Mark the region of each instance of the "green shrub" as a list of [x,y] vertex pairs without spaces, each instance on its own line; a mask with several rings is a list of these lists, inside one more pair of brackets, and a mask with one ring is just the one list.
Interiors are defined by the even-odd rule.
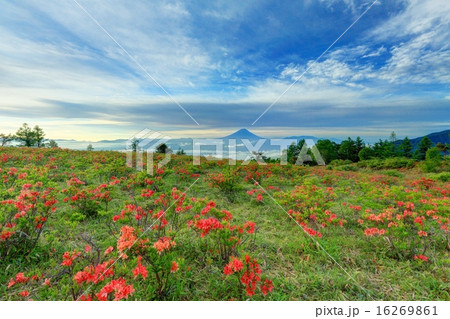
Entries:
[[358,171],[358,167],[353,165],[343,165],[345,166],[340,166],[339,169],[345,171]]
[[353,163],[349,160],[347,160],[337,159],[332,161],[328,164],[331,166],[335,166],[333,167],[347,165]]
[[422,170],[425,172],[437,172],[440,168],[443,157],[440,150],[438,148],[434,147],[427,150],[425,160],[422,164]]
[[436,180],[443,182],[449,182],[450,180],[450,173],[448,172],[442,172],[442,173],[431,175],[433,176],[430,176],[431,179]]
[[394,158],[380,159],[374,159],[370,160],[362,161],[358,163],[358,167],[376,169],[393,169],[406,168],[410,168],[414,167],[415,163],[414,159],[410,159],[403,157],[392,157]]
[[404,174],[400,173],[399,171],[393,170],[387,170],[389,171],[385,171],[384,174],[388,176],[397,177],[401,178],[404,177]]

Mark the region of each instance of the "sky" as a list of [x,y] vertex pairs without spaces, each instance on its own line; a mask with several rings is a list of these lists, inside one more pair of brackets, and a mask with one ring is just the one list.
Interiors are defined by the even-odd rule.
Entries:
[[359,135],[368,141],[386,138],[395,130],[398,137],[416,137],[450,128],[450,0],[368,0],[316,0],[282,1],[261,0],[237,1],[158,1],[96,1],[78,0],[14,1],[0,0],[0,133],[14,133],[24,122],[42,127],[49,138],[93,141],[126,138],[145,128],[162,132],[173,137],[220,137],[244,127],[265,138],[298,135],[342,138]]

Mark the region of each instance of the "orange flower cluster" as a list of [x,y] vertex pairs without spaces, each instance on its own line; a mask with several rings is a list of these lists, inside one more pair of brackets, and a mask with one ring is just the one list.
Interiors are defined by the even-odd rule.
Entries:
[[[260,276],[262,272],[256,259],[252,259],[249,255],[245,255],[244,262],[239,259],[235,257],[231,258],[229,263],[224,267],[223,273],[227,276],[229,276],[235,273],[240,275],[240,282],[245,285],[247,296],[252,297],[255,293],[258,282],[261,282],[261,278]],[[263,295],[266,296],[268,292],[271,292],[273,288],[272,280],[265,279],[265,281],[260,285],[260,289]]]
[[364,234],[367,236],[381,235],[385,234],[386,231],[383,229],[379,229],[375,227],[373,228],[369,228],[364,231]]
[[134,233],[134,228],[130,226],[124,226],[119,230],[121,231],[121,235],[117,243],[117,247],[120,252],[127,250],[133,246],[137,239],[136,235]]
[[225,266],[223,271],[225,275],[230,275],[236,272],[238,272],[242,270],[243,269],[243,265],[242,261],[241,261],[235,257],[231,257],[231,259],[229,263]]
[[159,239],[158,240],[158,241],[154,243],[153,247],[156,249],[159,254],[161,254],[163,251],[168,250],[176,245],[175,241],[173,241],[172,242],[171,237],[163,237]]
[[96,265],[95,267],[91,265],[84,268],[84,270],[76,273],[73,279],[80,285],[83,283],[87,283],[91,282],[95,284],[101,281],[105,280],[105,278],[113,276],[114,272],[110,265],[114,264],[112,259],[101,264]]
[[127,299],[134,291],[133,285],[127,285],[126,281],[124,278],[120,278],[116,280],[113,280],[102,288],[99,293],[96,294],[97,299],[100,301],[104,301],[108,300],[108,296],[112,293],[114,293],[114,301],[118,301],[123,299]]
[[427,257],[423,255],[414,255],[414,260],[415,260],[419,259],[424,261],[426,262],[428,261],[428,257]]
[[68,267],[72,265],[73,262],[81,253],[75,250],[72,252],[65,252],[63,255],[63,262],[60,264]]
[[141,262],[142,258],[141,256],[138,256],[138,263],[135,269],[132,270],[132,272],[134,276],[135,280],[140,274],[145,280],[148,275],[148,273],[147,269],[143,266]]

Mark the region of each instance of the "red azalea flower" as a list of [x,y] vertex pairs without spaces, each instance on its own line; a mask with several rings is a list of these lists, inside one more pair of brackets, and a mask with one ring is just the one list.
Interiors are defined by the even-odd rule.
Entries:
[[176,243],[170,239],[172,238],[170,237],[162,237],[156,242],[155,242],[153,246],[157,251],[160,255],[164,250],[168,250],[172,247],[176,245]]
[[80,252],[75,251],[71,252],[67,252],[67,250],[63,255],[63,261],[61,264],[61,265],[66,266],[71,266],[73,262],[80,254]]
[[171,267],[171,272],[173,273],[177,272],[179,267],[177,262],[173,261]]
[[120,252],[122,252],[132,247],[135,242],[137,238],[135,234],[134,233],[134,228],[130,226],[124,226],[119,230],[121,231],[121,235],[117,243],[117,247]]
[[426,262],[428,261],[428,257],[427,257],[423,255],[416,255],[414,256],[414,260],[415,260],[419,259],[424,261]]
[[7,287],[8,288],[9,288],[16,284],[16,282],[11,278]]
[[272,291],[274,286],[273,285],[271,280],[267,279],[265,279],[264,283],[261,284],[260,287],[262,294],[265,296],[270,292]]
[[140,256],[138,256],[138,263],[136,268],[132,270],[135,279],[140,275],[144,278],[142,279],[146,279],[147,275],[148,277],[148,272],[146,268],[141,264],[142,257]]

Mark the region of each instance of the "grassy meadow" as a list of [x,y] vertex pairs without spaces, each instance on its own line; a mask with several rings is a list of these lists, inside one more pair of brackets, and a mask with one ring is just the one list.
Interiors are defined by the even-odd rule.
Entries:
[[0,150],[0,300],[351,300],[450,300],[449,269],[450,163],[447,157],[436,173],[424,173],[420,163],[398,161],[362,161],[356,164],[317,166],[282,165],[274,163],[229,166],[227,161],[202,161],[201,165],[193,165],[191,156],[173,154],[171,161],[152,176],[126,166],[125,153],[8,147]]

